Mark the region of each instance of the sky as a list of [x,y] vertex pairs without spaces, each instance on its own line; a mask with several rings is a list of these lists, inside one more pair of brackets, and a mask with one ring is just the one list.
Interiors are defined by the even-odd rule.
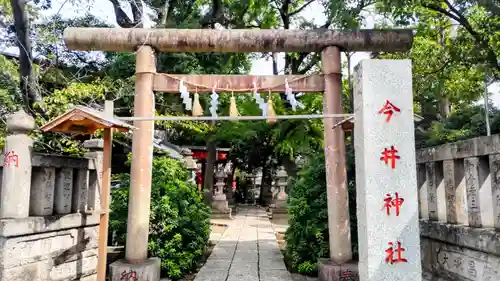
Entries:
[[[98,18],[111,24],[115,25],[114,13],[112,4],[108,1],[103,0],[85,1],[87,4],[71,5],[72,1],[64,0],[52,0],[52,8],[44,13],[48,15],[59,13],[65,18],[75,17],[89,12]],[[301,14],[305,19],[310,20],[318,24],[323,24],[326,19],[323,13],[324,9],[319,3],[314,2],[304,9]],[[258,75],[272,75],[272,60],[260,59],[253,61],[251,72],[251,74]],[[490,97],[495,106],[500,107],[500,86],[498,83],[489,87]],[[361,52],[356,52],[351,58],[351,68],[355,67],[361,60],[369,58],[369,53]],[[364,28],[373,28],[374,24],[374,16],[368,15],[365,23]],[[278,62],[278,69],[282,72],[284,65],[284,54],[280,54]],[[482,104],[484,100],[480,99],[477,104]],[[146,19],[146,25],[150,24]],[[346,59],[344,56],[343,58],[344,62]],[[94,4],[99,1],[99,4]]]

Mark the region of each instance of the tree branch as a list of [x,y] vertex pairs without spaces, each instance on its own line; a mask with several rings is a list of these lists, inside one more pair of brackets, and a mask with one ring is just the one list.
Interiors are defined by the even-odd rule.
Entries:
[[318,53],[314,53],[313,56],[306,65],[299,70],[298,69],[297,74],[305,74],[309,71],[320,61],[320,57]]
[[29,18],[26,9],[26,5],[24,0],[11,0],[11,4],[14,18],[14,23],[17,39],[17,45],[19,49],[19,58],[20,88],[25,104],[29,109],[33,109],[34,103],[42,100],[41,96],[37,88],[34,69],[33,67],[32,48],[29,34]]
[[477,4],[482,7],[486,10],[490,12],[494,15],[498,17],[500,17],[500,6],[495,4],[494,4],[492,0],[476,0]]
[[165,3],[161,9],[159,9],[158,14],[159,21],[159,25],[163,27],[166,27],[167,20],[169,17],[169,11],[171,7],[170,2],[172,0],[166,0]]
[[139,27],[137,28],[143,27],[143,7],[142,0],[128,0],[128,3],[129,1],[131,7],[132,13],[134,20],[134,27]]
[[223,5],[221,0],[212,0],[212,7],[211,12],[206,14],[200,21],[200,25],[204,28],[211,27],[209,28],[213,28],[215,27],[215,23],[221,23],[225,22],[225,17],[223,11]]
[[[500,71],[500,65],[497,59],[497,56],[494,50],[489,46],[488,42],[484,40],[480,34],[474,30],[472,26],[466,18],[447,0],[444,0],[446,4],[451,11],[449,11],[438,6],[433,4],[422,4],[423,7],[439,12],[455,20],[467,30],[469,34],[473,37],[477,44],[487,52],[487,57],[485,58],[492,67],[497,69],[497,71]],[[497,77],[497,75],[494,76]]]
[[134,27],[134,23],[132,21],[124,11],[121,7],[121,6],[118,0],[109,0],[113,5],[114,10],[115,14],[115,18],[118,25],[123,28],[129,28]]
[[422,74],[419,76],[423,77],[438,73],[445,69],[452,61],[453,60],[449,59],[444,62],[443,65],[436,69]]
[[309,0],[309,1],[302,5],[301,7],[294,11],[289,13],[289,16],[293,16],[299,13],[308,6],[314,2],[314,0]]
[[422,4],[423,7],[426,8],[439,12],[451,18],[452,19],[457,20],[455,21],[460,22],[460,18],[443,8],[439,6],[432,4]]

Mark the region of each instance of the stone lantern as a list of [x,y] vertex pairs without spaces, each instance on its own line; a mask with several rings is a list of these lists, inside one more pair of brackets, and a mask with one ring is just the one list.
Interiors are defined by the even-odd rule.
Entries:
[[287,195],[285,190],[287,185],[288,180],[288,176],[284,168],[282,166],[278,172],[277,171],[276,187],[278,191],[273,200],[273,206],[272,211],[273,215],[276,214],[286,214],[287,212],[287,201],[288,195]]
[[191,183],[196,184],[196,172],[195,172],[198,168],[196,161],[193,159],[191,150],[187,148],[181,149],[181,153],[183,157],[183,161],[186,165],[187,168],[189,172],[189,180],[187,180]]
[[245,197],[246,199],[246,203],[250,203],[255,204],[255,196],[256,176],[253,174],[249,174],[247,177],[250,179],[251,183],[251,187],[249,188],[247,188]]
[[231,218],[231,209],[229,208],[227,198],[223,191],[225,184],[224,180],[227,174],[222,169],[218,169],[215,175],[216,180],[215,187],[215,192],[214,197],[212,201],[212,218]]

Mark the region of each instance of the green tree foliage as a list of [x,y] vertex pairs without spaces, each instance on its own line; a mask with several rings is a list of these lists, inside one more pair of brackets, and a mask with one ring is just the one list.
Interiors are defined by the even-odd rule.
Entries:
[[[187,169],[176,160],[166,157],[154,157],[153,162],[152,191],[148,249],[150,256],[160,257],[161,261],[162,275],[172,278],[177,279],[194,270],[207,245],[210,229],[210,210],[204,203],[195,185],[187,183]],[[120,188],[112,190],[112,196],[110,219],[110,233],[114,233],[116,242],[121,245],[125,244],[126,237],[128,201],[128,192],[130,184],[129,174],[122,174],[118,176],[120,180]]]
[[[412,59],[413,67],[413,80],[415,111],[425,119],[419,123],[419,129],[416,133],[417,147],[427,146],[480,135],[477,129],[469,129],[469,123],[484,119],[484,114],[463,114],[473,120],[460,119],[463,123],[450,126],[449,120],[465,112],[478,112],[478,108],[469,106],[483,96],[485,86],[499,80],[499,69],[498,65],[500,50],[498,45],[500,22],[495,14],[495,8],[499,5],[489,1],[433,1],[421,0],[401,1],[383,0],[377,2],[377,11],[385,13],[386,17],[383,23],[384,27],[413,27],[416,31],[412,48],[409,52],[388,54],[377,54],[376,57],[390,59]],[[491,2],[489,7],[485,2]]]
[[[325,172],[325,162],[324,155],[321,151],[309,159],[309,161],[299,173],[289,192],[288,206],[289,216],[289,226],[285,234],[286,244],[285,259],[292,270],[300,273],[313,275],[316,274],[318,260],[322,258],[329,258],[329,252],[328,215],[327,204],[327,192]],[[353,150],[347,150],[347,167],[349,198],[349,213],[351,225],[351,236],[353,247],[354,258],[357,259],[357,234],[356,201],[353,154]]]
[[[424,117],[424,121],[420,125],[426,128],[433,122],[445,118],[455,108],[470,104],[478,99],[484,91],[485,69],[483,65],[468,60],[469,55],[461,54],[465,48],[472,48],[473,42],[462,41],[463,30],[455,28],[451,19],[436,11],[417,6],[414,11],[416,23],[409,25],[416,29],[412,50],[402,53],[382,54],[376,55],[380,58],[391,59],[411,59],[413,64],[413,77],[414,99],[416,105],[417,113]],[[454,33],[462,34],[455,37]]]
[[[486,135],[486,131],[484,107],[482,106],[464,106],[454,111],[445,119],[440,122],[433,122],[429,128],[423,132],[419,131],[416,132],[416,144],[417,148],[434,146],[446,143],[459,141]],[[490,105],[490,126],[492,134],[500,134],[500,110]]]
[[500,72],[500,47],[499,43],[500,37],[500,7],[497,1],[469,0],[460,0],[456,1],[442,0],[378,0],[377,5],[378,11],[385,12],[399,26],[405,25],[407,26],[419,21],[421,12],[425,12],[435,13],[452,21],[458,25],[455,53],[457,59],[465,63],[472,65],[482,64],[487,66],[488,70],[488,74],[498,80]]
[[287,260],[292,269],[300,273],[310,274],[317,270],[315,266],[310,266],[316,264],[319,258],[328,257],[329,251],[328,220],[327,201],[324,157],[318,157],[311,162],[304,170],[300,171],[297,181],[295,182],[289,195],[288,210],[290,217],[289,222],[289,226],[286,232],[286,254]]

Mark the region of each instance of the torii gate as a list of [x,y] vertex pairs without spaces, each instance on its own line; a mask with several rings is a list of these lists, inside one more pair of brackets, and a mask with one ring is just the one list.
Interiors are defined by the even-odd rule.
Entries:
[[[258,90],[284,91],[286,78],[294,90],[302,92],[315,92],[324,91],[324,114],[344,114],[341,99],[341,51],[365,51],[370,52],[383,51],[388,52],[409,50],[412,44],[413,34],[411,30],[365,30],[343,31],[321,29],[317,30],[247,30],[165,29],[77,28],[69,28],[64,31],[64,40],[68,48],[78,50],[94,50],[124,52],[136,52],[136,93],[134,103],[134,117],[149,117],[149,120],[134,121],[134,125],[137,129],[133,136],[131,178],[125,260],[119,268],[133,270],[137,277],[142,276],[141,280],[159,280],[159,263],[147,259],[147,251],[151,189],[153,138],[154,120],[154,91],[167,92],[178,92],[180,78],[183,79],[188,90],[195,90],[192,84],[208,86],[205,88],[197,86],[198,91],[210,91],[213,85],[217,85],[215,90],[225,90],[227,85],[246,93],[254,81]],[[166,75],[156,72],[155,52],[321,52],[323,75],[302,76],[296,75],[278,76],[226,75]],[[328,217],[331,266],[338,268],[352,260],[346,168],[345,163],[344,132],[340,126],[335,126],[334,118],[324,118],[324,139],[328,205]],[[104,281],[105,265],[98,265],[98,281]],[[120,276],[112,273],[111,281],[120,280]]]

